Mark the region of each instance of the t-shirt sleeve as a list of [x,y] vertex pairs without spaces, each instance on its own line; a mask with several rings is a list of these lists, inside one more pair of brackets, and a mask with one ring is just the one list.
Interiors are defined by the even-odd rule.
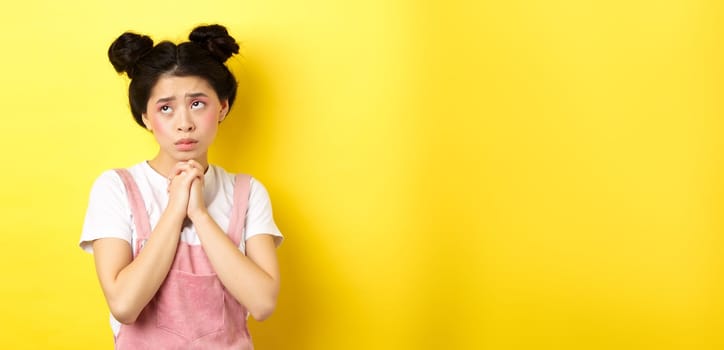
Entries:
[[245,241],[256,235],[263,234],[269,234],[273,236],[278,247],[281,244],[284,238],[277,226],[274,220],[269,195],[265,187],[253,177],[250,181],[250,193],[249,197],[244,239]]
[[125,188],[122,181],[116,172],[111,170],[103,173],[96,179],[91,189],[88,207],[86,213],[79,244],[82,249],[89,253],[93,253],[92,246],[92,242],[97,239],[104,238],[117,238],[127,240],[131,245],[132,241],[132,219]]

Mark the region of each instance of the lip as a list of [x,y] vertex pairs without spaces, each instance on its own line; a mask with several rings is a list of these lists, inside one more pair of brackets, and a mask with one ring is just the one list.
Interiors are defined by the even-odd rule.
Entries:
[[197,140],[188,138],[177,140],[174,144],[178,150],[182,151],[186,151],[193,150],[198,142]]

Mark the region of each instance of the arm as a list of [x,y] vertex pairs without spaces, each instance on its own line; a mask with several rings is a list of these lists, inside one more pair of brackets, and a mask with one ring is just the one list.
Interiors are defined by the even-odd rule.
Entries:
[[[93,241],[93,247],[98,277],[111,312],[118,321],[126,324],[133,323],[158,290],[165,279],[173,261],[178,244],[183,221],[185,217],[189,198],[189,189],[194,178],[204,175],[196,170],[189,170],[177,175],[169,185],[169,202],[144,247],[134,259],[132,255],[132,248],[125,240],[113,238],[104,238]],[[178,171],[178,165],[174,171]]]
[[158,223],[140,253],[133,259],[131,246],[125,240],[114,238],[106,238],[95,240],[93,246],[97,274],[109,308],[114,317],[120,322],[126,324],[133,323],[144,308],[155,294],[163,282],[169,270],[174,258],[178,243],[182,220],[175,218],[167,210],[162,215]]
[[[238,302],[246,307],[251,314],[257,321],[261,321],[269,317],[275,308],[280,283],[280,279],[276,255],[276,246],[272,236],[265,234],[254,236],[246,242],[246,255],[240,251],[238,246],[228,237],[208,213],[207,208],[203,200],[203,177],[194,180],[191,186],[187,215],[193,223],[204,250],[220,281]],[[189,166],[203,170],[200,164],[194,161],[190,161]]]
[[[236,300],[245,307],[257,321],[261,321],[269,317],[275,308],[280,281],[276,253],[276,246],[272,236],[264,234],[253,237],[246,241],[246,255],[240,251],[238,246],[230,239],[209,214],[203,198],[203,176],[194,179],[191,185],[187,210],[187,215],[194,225],[202,246],[220,281]],[[187,163],[189,167],[199,170],[203,172],[203,167],[197,162],[192,160]]]
[[201,213],[191,218],[203,247],[213,267],[222,283],[238,302],[245,306],[257,321],[261,321],[269,317],[275,308],[280,282],[280,277],[276,255],[276,248],[273,237],[267,234],[263,234],[255,236],[246,241],[246,256],[237,247],[207,213]]

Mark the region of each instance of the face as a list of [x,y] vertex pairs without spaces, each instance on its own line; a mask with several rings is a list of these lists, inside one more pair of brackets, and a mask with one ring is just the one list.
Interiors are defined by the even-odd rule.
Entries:
[[177,162],[194,159],[205,165],[207,164],[207,151],[216,136],[219,122],[225,117],[228,110],[228,100],[221,101],[208,83],[202,78],[190,76],[188,77],[162,76],[152,90],[143,118],[144,125],[153,133],[160,148],[156,161],[166,165],[171,165]]

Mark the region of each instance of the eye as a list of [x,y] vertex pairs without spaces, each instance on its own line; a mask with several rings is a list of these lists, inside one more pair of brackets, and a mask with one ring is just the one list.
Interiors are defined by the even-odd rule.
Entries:
[[159,108],[160,113],[169,114],[173,112],[173,110],[170,106],[166,105],[164,105]]
[[199,109],[204,107],[205,105],[205,103],[201,101],[193,101],[191,104],[191,109]]

